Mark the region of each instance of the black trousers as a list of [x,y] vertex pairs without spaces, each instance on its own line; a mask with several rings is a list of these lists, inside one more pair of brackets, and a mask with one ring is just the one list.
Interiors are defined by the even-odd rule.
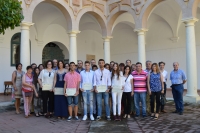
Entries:
[[43,106],[43,113],[47,113],[47,106],[48,108],[48,112],[53,112],[54,108],[54,94],[52,90],[52,92],[48,91],[42,91]]
[[[165,98],[166,96],[166,88],[167,86],[165,82],[163,83],[164,85],[164,94],[160,94],[163,95]],[[161,111],[165,110],[164,109],[164,106],[166,105],[161,105]]]
[[133,98],[131,96],[131,92],[123,92],[122,99],[122,100],[124,107],[124,114],[130,114],[131,110],[131,100],[133,100]]
[[151,92],[150,98],[151,112],[152,113],[154,113],[154,102],[156,96],[156,113],[159,113],[160,105],[160,101],[161,91],[157,92]]

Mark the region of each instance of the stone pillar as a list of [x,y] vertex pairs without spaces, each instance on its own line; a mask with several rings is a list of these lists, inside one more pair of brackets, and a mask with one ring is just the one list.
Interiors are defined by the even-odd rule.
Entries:
[[194,23],[199,20],[195,18],[190,18],[192,19],[187,19],[181,20],[185,23],[186,27],[186,57],[187,75],[187,93],[185,97],[184,96],[184,101],[191,103],[198,103],[196,102],[200,101],[200,98],[197,92],[197,66],[196,51],[196,47],[195,34]]
[[77,63],[77,34],[81,32],[79,31],[71,31],[67,34],[69,34],[69,62],[75,62],[76,65]]
[[23,66],[23,70],[25,70],[27,66],[28,66],[31,64],[30,57],[31,59],[30,52],[30,44],[29,29],[31,25],[32,27],[33,23],[27,22],[22,22],[21,25],[21,37],[20,52],[20,62],[21,62]]
[[141,62],[142,64],[143,71],[146,67],[145,66],[146,62],[146,58],[145,45],[145,32],[149,30],[146,29],[137,29],[133,30],[136,31],[138,35],[138,62]]
[[110,63],[110,39],[113,37],[109,36],[106,36],[108,37],[103,37],[104,53],[104,57],[105,63]]

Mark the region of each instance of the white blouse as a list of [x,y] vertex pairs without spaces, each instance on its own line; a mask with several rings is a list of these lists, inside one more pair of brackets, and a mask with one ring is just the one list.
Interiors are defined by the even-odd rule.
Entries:
[[54,79],[55,71],[53,70],[50,72],[45,69],[43,69],[40,73],[39,77],[37,78],[41,79],[43,84],[52,84],[53,86]]
[[[133,76],[132,75],[129,75],[128,79],[127,77],[124,76],[124,82],[126,80],[125,85],[124,85],[124,92],[132,92],[132,87],[131,87],[131,80],[133,80]],[[126,79],[127,79],[127,80]]]
[[[117,74],[114,74],[114,75],[111,80],[111,84],[113,84],[110,86],[114,86],[115,85],[124,87],[125,81],[125,80],[121,71],[120,70],[119,80]],[[111,75],[112,77],[112,72]]]
[[168,73],[165,69],[162,73],[163,77],[163,82],[167,82],[167,79]]

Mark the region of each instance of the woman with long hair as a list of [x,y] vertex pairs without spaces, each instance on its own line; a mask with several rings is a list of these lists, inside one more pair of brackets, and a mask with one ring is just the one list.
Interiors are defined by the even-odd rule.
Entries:
[[[158,119],[159,112],[160,108],[160,99],[161,93],[164,93],[164,89],[163,80],[162,72],[161,74],[157,63],[153,63],[151,67],[151,71],[149,75],[148,76],[148,82],[147,80],[148,89],[150,97],[151,113],[151,118]],[[154,101],[156,97],[156,114],[154,111]]]
[[131,101],[133,101],[132,97],[130,96],[133,96],[133,88],[132,90],[133,86],[133,76],[131,74],[131,67],[129,66],[125,66],[124,70],[124,74],[123,72],[125,81],[124,89],[123,93],[122,100],[124,107],[124,117],[122,118],[130,118],[131,108]]
[[58,61],[58,69],[55,74],[54,79],[54,104],[55,102],[54,109],[54,114],[58,119],[62,118],[63,119],[68,116],[68,108],[67,99],[64,94],[65,93],[61,94],[56,92],[59,92],[60,90],[64,92],[64,79],[66,72],[66,68],[65,70],[63,61],[59,60],[61,61]]
[[[114,120],[121,120],[121,104],[122,94],[124,86],[124,80],[122,72],[119,71],[119,67],[118,63],[114,63],[111,75],[112,93],[113,110]],[[114,91],[115,87],[118,87],[116,88],[120,87],[121,91],[117,92]],[[116,109],[118,106],[118,115],[116,115]]]
[[16,114],[20,114],[21,113],[20,111],[20,107],[19,109],[20,105],[20,101],[22,97],[22,78],[25,73],[25,72],[22,71],[22,65],[23,64],[19,63],[17,64],[16,65],[16,69],[12,74],[12,80],[13,86],[15,93],[14,91],[15,95],[15,102]]

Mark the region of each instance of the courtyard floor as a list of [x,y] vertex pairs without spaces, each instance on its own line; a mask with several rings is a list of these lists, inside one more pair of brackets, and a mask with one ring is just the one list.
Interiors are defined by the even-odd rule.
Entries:
[[200,106],[189,105],[185,105],[185,110],[183,115],[180,115],[171,113],[174,109],[173,101],[169,101],[166,106],[166,111],[169,113],[161,114],[160,115],[158,120],[152,120],[150,117],[144,118],[141,117],[136,119],[133,117],[128,120],[124,118],[121,122],[117,121],[108,121],[104,120],[98,121],[84,121],[78,120],[80,121],[73,120],[69,122],[65,120],[59,120],[55,118],[47,119],[43,117],[38,117],[32,116],[28,118],[24,118],[24,114],[16,115],[14,110],[14,106],[10,105],[5,107],[0,107],[0,133],[154,133],[158,132],[169,133],[196,133],[200,132]]

